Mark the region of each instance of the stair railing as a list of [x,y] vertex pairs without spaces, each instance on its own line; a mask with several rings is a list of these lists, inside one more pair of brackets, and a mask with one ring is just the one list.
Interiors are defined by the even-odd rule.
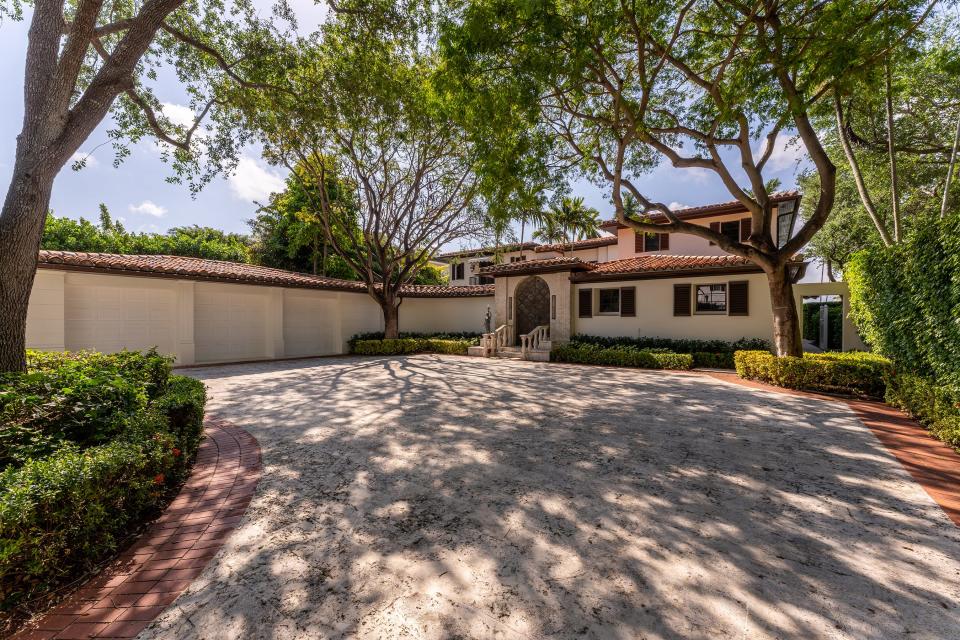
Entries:
[[507,345],[508,339],[507,325],[501,325],[493,332],[483,334],[481,340],[481,344],[484,348],[484,357],[491,357],[496,355],[498,351]]
[[549,339],[549,325],[540,325],[527,334],[520,335],[521,343],[521,357],[526,359],[529,352],[540,348],[541,344]]

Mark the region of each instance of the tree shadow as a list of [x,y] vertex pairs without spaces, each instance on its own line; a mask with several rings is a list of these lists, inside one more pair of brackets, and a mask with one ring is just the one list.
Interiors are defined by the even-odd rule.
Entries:
[[246,518],[202,577],[140,637],[615,638],[817,637],[960,637],[960,535],[954,526],[843,403],[751,390],[693,374],[421,355],[401,358],[339,359],[243,365],[190,371],[211,387],[210,411],[250,431],[261,443],[265,472]]

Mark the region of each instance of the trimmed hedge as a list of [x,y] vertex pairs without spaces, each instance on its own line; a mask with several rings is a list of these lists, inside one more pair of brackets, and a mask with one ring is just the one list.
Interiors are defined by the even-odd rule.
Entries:
[[693,367],[734,369],[734,353],[739,350],[770,350],[770,344],[767,340],[743,338],[735,341],[687,339],[675,339],[655,337],[612,337],[585,335],[580,334],[571,337],[571,343],[595,345],[606,348],[630,347],[641,350],[656,351],[667,351],[673,353],[689,354],[693,356]]
[[791,389],[820,391],[870,397],[883,397],[887,381],[893,371],[890,361],[879,356],[863,352],[806,354],[801,357],[778,357],[766,351],[737,351],[734,357],[737,372],[740,377],[756,380]]
[[[6,442],[18,442],[19,452],[0,474],[0,616],[7,617],[16,608],[24,612],[51,590],[88,571],[116,551],[140,523],[163,507],[188,472],[202,435],[206,394],[203,382],[170,374],[169,359],[149,353],[29,355],[31,370],[24,374],[7,374],[4,380],[4,395],[12,388],[29,390],[40,399],[21,403],[6,397],[5,411],[26,421],[0,427]],[[35,456],[25,456],[30,440],[39,434],[51,450]],[[118,398],[127,400],[128,388],[114,381],[120,370],[135,390],[133,402],[113,402]],[[44,414],[40,380],[45,380],[52,410]],[[103,397],[111,410],[97,411],[90,407]],[[79,382],[83,393],[54,385]],[[105,380],[101,397],[89,380]],[[70,400],[76,398],[83,410],[70,411]],[[97,423],[102,420],[110,422],[109,437],[102,441],[108,431]]]
[[909,374],[900,374],[888,376],[885,401],[889,404],[905,411],[927,427],[933,435],[956,448],[960,448],[960,388],[950,385],[939,385],[927,378]]
[[469,340],[451,340],[427,338],[401,338],[398,339],[360,340],[350,341],[351,353],[359,355],[396,355],[420,353],[438,353],[443,354],[466,355],[468,348],[474,344]]
[[658,369],[673,369],[688,370],[693,367],[693,355],[641,349],[625,345],[610,347],[605,347],[595,344],[571,342],[554,347],[551,352],[551,361]]
[[[400,332],[398,339],[426,339],[452,341],[468,341],[470,346],[479,346],[482,334],[474,332],[445,332],[429,333],[407,332]],[[369,332],[355,335],[347,342],[351,353],[353,352],[355,343],[359,341],[381,341],[385,339],[384,332]]]

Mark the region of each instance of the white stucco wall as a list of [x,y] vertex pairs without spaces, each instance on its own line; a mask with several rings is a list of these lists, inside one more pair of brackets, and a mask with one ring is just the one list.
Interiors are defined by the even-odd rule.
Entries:
[[479,333],[484,331],[484,319],[488,305],[493,315],[494,296],[485,296],[481,297],[445,298],[405,298],[399,308],[399,323],[401,332],[417,332],[421,333],[440,332],[475,332]]
[[[619,229],[617,251],[619,258],[627,258],[642,255],[727,255],[727,253],[715,245],[710,245],[709,241],[689,234],[677,233],[670,234],[669,244],[670,248],[664,251],[648,252],[636,252],[635,238],[636,234],[632,229]],[[692,224],[709,227],[710,223],[738,220],[749,217],[747,213],[738,213],[691,220]]]
[[[70,350],[89,349],[113,353],[123,349],[140,350],[156,347],[163,353],[174,355],[179,365],[347,353],[347,342],[354,334],[383,331],[381,308],[364,292],[341,292],[84,273],[42,269],[37,274],[28,309],[27,347],[46,350]],[[493,305],[493,296],[474,298],[407,298],[401,306],[401,330],[417,332],[452,331],[481,331],[486,305]]]
[[[766,280],[763,274],[738,274],[713,277],[673,279],[658,279],[600,283],[578,283],[574,285],[572,321],[574,333],[614,337],[641,337],[689,338],[735,340],[744,337],[770,340],[772,336],[772,317]],[[698,284],[713,284],[744,280],[749,281],[749,316],[736,316],[707,314],[677,317],[673,315],[674,284],[691,284],[694,291]],[[622,317],[618,315],[596,315],[591,318],[579,318],[578,303],[580,289],[618,288],[636,285],[636,317]]]

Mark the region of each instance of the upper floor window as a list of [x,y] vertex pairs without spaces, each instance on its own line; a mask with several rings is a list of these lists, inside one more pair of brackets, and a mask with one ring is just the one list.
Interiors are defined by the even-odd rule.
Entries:
[[788,242],[792,234],[795,218],[795,201],[792,200],[780,203],[777,207],[777,247],[783,247]]
[[457,263],[455,264],[451,264],[451,280],[460,280],[464,279],[465,275],[465,263]]
[[660,251],[669,249],[669,234],[663,233],[638,233],[635,237],[635,253]]
[[519,256],[511,256],[509,261],[512,263],[518,262],[527,260],[525,255],[521,255]]

